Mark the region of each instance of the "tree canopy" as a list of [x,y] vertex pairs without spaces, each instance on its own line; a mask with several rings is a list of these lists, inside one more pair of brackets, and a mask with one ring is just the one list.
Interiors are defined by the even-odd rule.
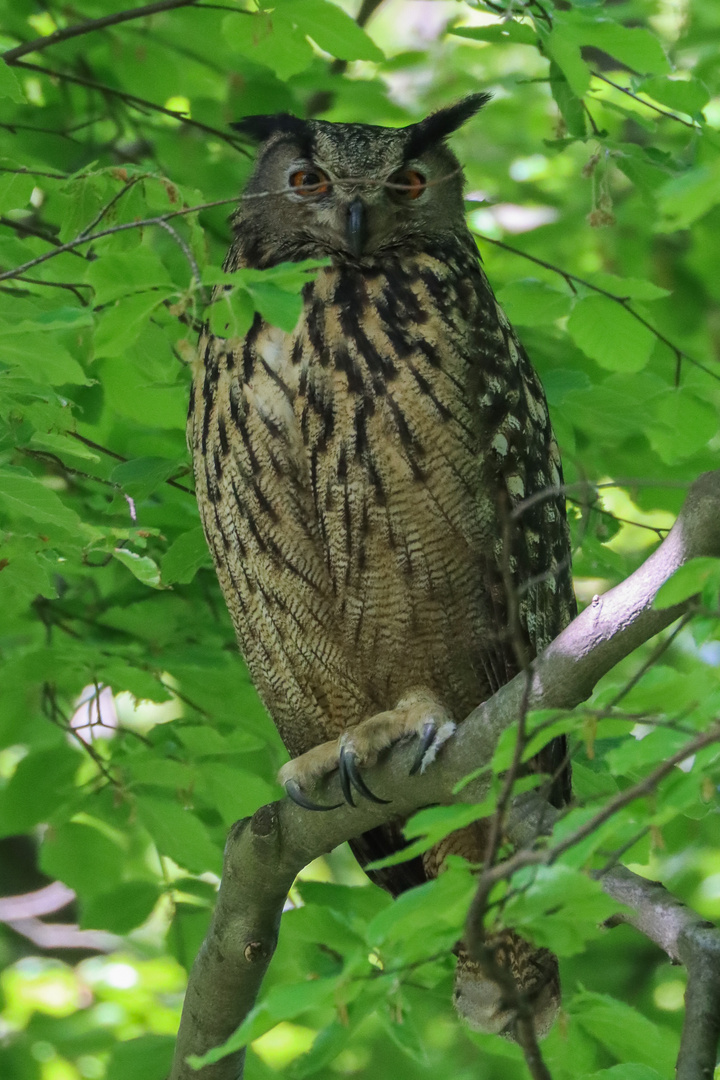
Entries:
[[[189,363],[202,319],[243,334],[256,311],[285,330],[295,325],[306,267],[239,273],[220,302],[208,303],[229,241],[228,216],[251,169],[253,147],[229,126],[243,115],[281,111],[390,126],[408,124],[467,93],[489,89],[494,100],[452,140],[465,169],[468,217],[491,282],[542,378],[563,457],[580,607],[630,575],[668,532],[693,480],[717,463],[720,392],[720,12],[714,0],[424,0],[222,0],[168,0],[128,9],[126,0],[0,0],[0,613],[0,1072],[20,1080],[161,1080],[169,1069],[186,976],[210,922],[228,827],[282,794],[274,779],[286,753],[243,668],[199,524],[185,439]],[[541,1050],[553,1080],[654,1080],[671,1077],[682,1025],[684,972],[631,927],[600,928],[618,908],[591,875],[614,860],[664,884],[708,920],[720,916],[719,744],[706,745],[629,801],[619,798],[710,728],[720,711],[719,559],[691,561],[665,588],[664,604],[695,598],[681,621],[620,662],[577,710],[529,714],[529,731],[569,732],[576,802],[554,828],[557,843],[615,799],[616,812],[547,866],[527,866],[495,885],[487,915],[559,953],[564,991],[563,1013]],[[451,1008],[452,946],[461,935],[476,880],[462,864],[396,902],[368,883],[344,847],[306,867],[292,889],[271,969],[243,1029],[249,1080],[355,1075],[519,1079],[528,1073],[519,1047],[463,1028]],[[434,840],[488,808],[459,803],[419,811],[407,835]],[[512,731],[497,744],[491,792],[497,795],[515,745]]]

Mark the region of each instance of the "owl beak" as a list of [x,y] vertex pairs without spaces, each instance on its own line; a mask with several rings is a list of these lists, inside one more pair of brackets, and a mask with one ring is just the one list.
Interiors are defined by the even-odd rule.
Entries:
[[366,208],[364,204],[360,198],[356,198],[347,206],[346,229],[346,241],[351,252],[355,257],[360,258],[368,234]]

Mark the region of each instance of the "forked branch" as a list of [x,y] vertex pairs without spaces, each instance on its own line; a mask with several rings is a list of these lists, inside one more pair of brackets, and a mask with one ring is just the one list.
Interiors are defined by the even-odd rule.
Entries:
[[[625,581],[596,600],[563,631],[531,665],[530,692],[523,672],[468,716],[432,767],[422,776],[408,775],[416,748],[400,744],[366,774],[372,790],[393,801],[387,806],[366,802],[354,809],[345,805],[325,814],[312,814],[286,799],[264,807],[232,829],[226,846],[224,872],[212,925],[191,973],[170,1080],[234,1080],[243,1073],[242,1047],[196,1072],[187,1062],[188,1055],[200,1055],[226,1041],[252,1008],[275,947],[283,905],[296,874],[311,861],[346,840],[397,816],[408,816],[423,805],[458,801],[453,788],[468,773],[468,761],[478,767],[490,764],[498,736],[515,722],[527,696],[528,708],[574,708],[588,697],[599,679],[619,661],[678,618],[688,607],[687,603],[656,611],[652,602],[665,581],[691,557],[720,555],[720,471],[704,474],[692,487],[671,533],[641,567]],[[717,994],[717,951],[712,934],[689,914],[683,931],[676,934],[678,956],[689,969],[688,1014],[677,1080],[706,1076],[693,1040],[703,1039],[707,1048],[717,1034],[698,999],[704,992]],[[628,902],[637,910],[637,927],[650,936],[654,898],[639,887]],[[336,775],[320,783],[310,795],[322,803],[343,802]],[[462,790],[462,801],[482,798],[488,781],[482,776]],[[609,885],[620,889],[623,879],[619,870],[612,870],[602,880]]]

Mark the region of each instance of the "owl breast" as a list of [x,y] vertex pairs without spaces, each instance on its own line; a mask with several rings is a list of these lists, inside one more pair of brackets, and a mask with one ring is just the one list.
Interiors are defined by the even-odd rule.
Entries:
[[501,617],[502,591],[495,563],[496,511],[481,452],[482,432],[472,405],[477,400],[481,358],[470,328],[476,324],[482,283],[476,265],[466,266],[471,278],[460,277],[456,268],[426,254],[411,259],[389,260],[374,274],[346,266],[321,274],[295,341],[301,370],[296,410],[308,456],[311,489],[345,650],[362,683],[380,708],[390,708],[408,690],[421,684],[435,690],[453,715],[462,715],[507,679]]

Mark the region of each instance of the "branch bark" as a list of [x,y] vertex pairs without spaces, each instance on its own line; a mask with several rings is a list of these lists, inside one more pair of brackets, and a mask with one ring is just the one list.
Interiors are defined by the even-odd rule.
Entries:
[[[196,1072],[185,1061],[190,1054],[200,1055],[227,1040],[253,1005],[275,947],[283,905],[294,878],[307,863],[350,838],[395,817],[405,817],[427,804],[481,800],[488,782],[481,776],[455,796],[453,787],[474,767],[489,764],[499,735],[517,719],[527,694],[527,708],[574,708],[589,696],[597,682],[621,659],[669,625],[687,609],[688,603],[657,611],[651,606],[658,590],[676,569],[692,557],[720,555],[720,471],[702,475],[692,486],[676,522],[666,539],[633,575],[588,606],[531,665],[529,693],[526,672],[519,675],[469,715],[425,775],[408,775],[415,751],[413,744],[398,744],[366,776],[373,791],[393,801],[387,806],[366,802],[355,808],[345,805],[324,814],[308,812],[287,799],[264,807],[232,829],[226,846],[224,872],[212,925],[191,973],[170,1080],[234,1080],[243,1073],[243,1049]],[[705,951],[706,938],[699,929],[683,939],[681,958],[697,971],[713,965]],[[705,1020],[696,999],[709,982],[694,976],[687,1004],[699,1010],[692,1036],[712,1038],[710,1019]],[[321,803],[343,803],[338,780],[334,775],[307,794]],[[689,1072],[684,1064],[677,1080],[705,1075]]]
[[600,882],[606,893],[634,910],[632,914],[617,915],[610,923],[628,922],[665,951],[670,958],[686,967],[688,980],[685,996],[686,1014],[676,1068],[676,1080],[712,1080],[720,1032],[720,930],[678,901],[658,882],[646,880],[623,867],[616,867],[602,876]]

